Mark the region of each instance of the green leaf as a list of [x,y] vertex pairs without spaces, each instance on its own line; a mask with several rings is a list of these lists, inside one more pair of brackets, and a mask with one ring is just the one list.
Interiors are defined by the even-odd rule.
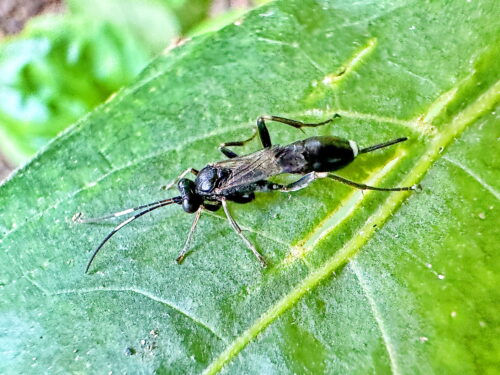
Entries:
[[168,46],[178,31],[176,20],[166,7],[154,0],[148,2],[136,0],[103,1],[73,0],[69,4],[71,12],[61,15],[49,15],[33,19],[21,34],[0,44],[0,148],[13,163],[20,164],[67,126],[105,100],[123,86],[130,83],[152,57]]
[[[363,2],[297,0],[273,2],[248,14],[241,23],[195,39],[155,60],[136,82],[68,130],[0,188],[1,273],[0,278],[0,372],[5,373],[232,373],[461,373],[498,373],[500,349],[498,223],[499,176],[498,151],[499,44],[498,1],[440,2],[403,1]],[[70,219],[79,210],[92,217],[175,195],[158,189],[188,167],[198,168],[221,158],[216,145],[249,136],[256,117],[265,113],[306,120],[323,120],[339,112],[343,117],[332,125],[307,130],[305,135],[281,124],[269,124],[273,141],[283,144],[315,134],[333,134],[355,140],[363,147],[401,136],[411,137],[406,143],[360,157],[338,174],[353,180],[379,186],[411,185],[420,181],[425,189],[420,193],[360,192],[331,181],[317,181],[299,192],[259,194],[254,203],[229,206],[249,238],[272,264],[263,270],[220,213],[202,215],[191,252],[180,267],[174,261],[185,240],[192,218],[174,205],[136,220],[110,240],[98,256],[89,275],[83,273],[91,251],[117,223],[76,225]],[[255,141],[240,152],[252,152],[260,147]]]

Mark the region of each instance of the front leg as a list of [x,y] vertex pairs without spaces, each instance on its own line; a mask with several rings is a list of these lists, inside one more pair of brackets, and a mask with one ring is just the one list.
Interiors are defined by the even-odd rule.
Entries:
[[199,171],[193,168],[188,168],[183,172],[175,179],[170,183],[167,185],[162,186],[161,189],[165,190],[169,190],[173,187],[183,178],[188,174],[191,173],[195,175],[196,176],[198,175]]
[[184,259],[186,254],[189,249],[195,230],[202,212],[203,208],[201,206],[196,212],[194,219],[183,248],[176,259],[176,261],[179,265]]

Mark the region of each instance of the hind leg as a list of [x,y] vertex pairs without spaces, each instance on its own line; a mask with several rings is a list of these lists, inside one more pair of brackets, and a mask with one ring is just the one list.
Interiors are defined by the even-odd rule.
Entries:
[[297,120],[289,119],[277,116],[272,116],[268,115],[260,116],[257,120],[257,125],[261,141],[264,148],[270,147],[272,144],[268,129],[266,128],[265,120],[279,122],[293,127],[299,129],[303,127],[316,127],[328,124],[336,118],[340,118],[340,115],[336,114],[333,117],[325,121],[317,123],[305,123]]
[[242,146],[254,139],[257,133],[255,130],[251,137],[247,139],[242,141],[238,141],[226,142],[219,145],[219,149],[226,157],[230,158],[234,158],[238,156],[236,153],[226,147],[229,146]]
[[333,174],[326,172],[312,172],[307,174],[298,180],[292,183],[285,186],[277,186],[277,188],[272,190],[278,190],[283,192],[287,192],[300,190],[306,187],[316,179],[325,178],[329,178],[347,185],[363,190],[388,191],[416,191],[421,189],[420,185],[415,185],[408,187],[394,187],[388,188],[376,187],[368,185],[355,182]]

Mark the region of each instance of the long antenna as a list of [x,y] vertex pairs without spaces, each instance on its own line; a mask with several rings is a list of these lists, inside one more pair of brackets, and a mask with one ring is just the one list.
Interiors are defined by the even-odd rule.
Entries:
[[127,209],[121,211],[106,215],[98,217],[92,218],[84,218],[83,213],[79,212],[74,215],[72,219],[74,222],[81,223],[92,223],[102,221],[131,213],[147,207],[151,207],[169,201],[176,198],[170,198],[151,203]]
[[386,147],[408,140],[408,138],[406,137],[401,137],[403,138],[399,138],[383,143],[382,143],[365,148],[359,150],[359,154],[366,153],[379,149]]
[[[152,211],[157,209],[174,203],[178,203],[180,197],[175,197],[161,201],[157,205],[147,209],[125,220],[115,227],[104,239],[94,251],[85,269],[85,273],[87,273],[91,265],[97,254],[106,242],[118,231],[131,222],[140,217]],[[113,215],[108,215],[103,218],[113,217]],[[132,211],[127,210],[126,209],[127,213]],[[148,204],[144,206],[149,206]]]

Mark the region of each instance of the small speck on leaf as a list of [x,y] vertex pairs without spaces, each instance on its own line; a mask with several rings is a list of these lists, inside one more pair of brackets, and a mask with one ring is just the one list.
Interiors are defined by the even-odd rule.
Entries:
[[136,354],[137,353],[135,349],[136,348],[131,347],[127,347],[125,350],[125,354],[128,356],[131,356]]

